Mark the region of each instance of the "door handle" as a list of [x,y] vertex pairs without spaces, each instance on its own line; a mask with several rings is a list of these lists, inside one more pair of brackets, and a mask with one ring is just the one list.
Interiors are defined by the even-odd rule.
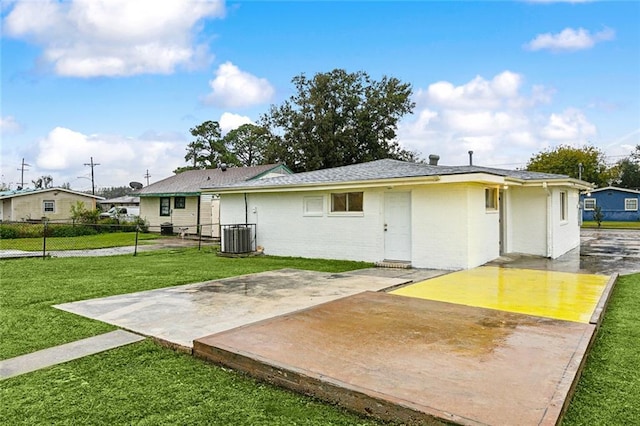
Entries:
[[386,233],[388,226],[385,222],[384,226],[384,230]]

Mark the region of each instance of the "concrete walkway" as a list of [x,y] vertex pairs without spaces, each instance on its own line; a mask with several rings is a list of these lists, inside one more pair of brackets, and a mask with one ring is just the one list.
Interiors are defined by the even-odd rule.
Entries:
[[50,348],[9,359],[0,361],[0,380],[16,376],[87,356],[118,347],[144,340],[143,336],[121,330],[117,330],[111,332]]

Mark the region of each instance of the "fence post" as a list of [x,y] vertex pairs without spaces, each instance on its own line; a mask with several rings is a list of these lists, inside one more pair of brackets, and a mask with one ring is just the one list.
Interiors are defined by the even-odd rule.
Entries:
[[140,229],[139,225],[136,225],[135,242],[134,253],[134,257],[137,256],[138,239],[139,227]]
[[198,251],[202,250],[201,249],[202,235],[202,226],[200,223],[198,226],[197,224],[198,230]]
[[45,220],[44,219],[43,236],[43,261],[46,257],[46,239],[48,222]]

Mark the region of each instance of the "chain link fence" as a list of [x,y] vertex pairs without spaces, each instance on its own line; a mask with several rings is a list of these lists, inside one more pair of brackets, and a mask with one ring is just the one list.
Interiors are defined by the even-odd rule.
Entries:
[[[211,229],[219,229],[219,224],[197,224],[175,227],[171,224],[163,224],[159,226],[149,226],[142,222],[132,222],[120,223],[114,220],[110,223],[93,224],[62,222],[0,222],[0,258],[39,257],[57,257],[102,256],[124,254],[136,255],[140,251],[167,248],[211,248],[215,250],[219,249],[220,239],[212,237]],[[204,236],[203,229],[207,232]]]

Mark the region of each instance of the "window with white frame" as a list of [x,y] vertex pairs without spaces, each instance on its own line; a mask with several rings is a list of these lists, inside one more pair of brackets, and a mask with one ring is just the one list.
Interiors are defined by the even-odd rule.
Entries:
[[568,205],[567,192],[565,191],[561,191],[559,195],[560,197],[560,220],[562,221],[566,221],[568,217]]
[[637,211],[638,209],[638,199],[636,198],[626,198],[625,201],[625,211]]
[[43,202],[43,209],[44,213],[55,213],[55,201],[53,200],[46,200],[44,201]]
[[308,196],[303,198],[303,216],[322,216],[324,212],[324,198],[321,196]]
[[485,188],[485,207],[487,211],[494,211],[498,209],[498,188]]
[[351,192],[347,193],[331,193],[331,212],[363,212],[363,192]]
[[594,210],[596,206],[596,199],[594,198],[585,198],[584,201],[584,210],[589,211]]

